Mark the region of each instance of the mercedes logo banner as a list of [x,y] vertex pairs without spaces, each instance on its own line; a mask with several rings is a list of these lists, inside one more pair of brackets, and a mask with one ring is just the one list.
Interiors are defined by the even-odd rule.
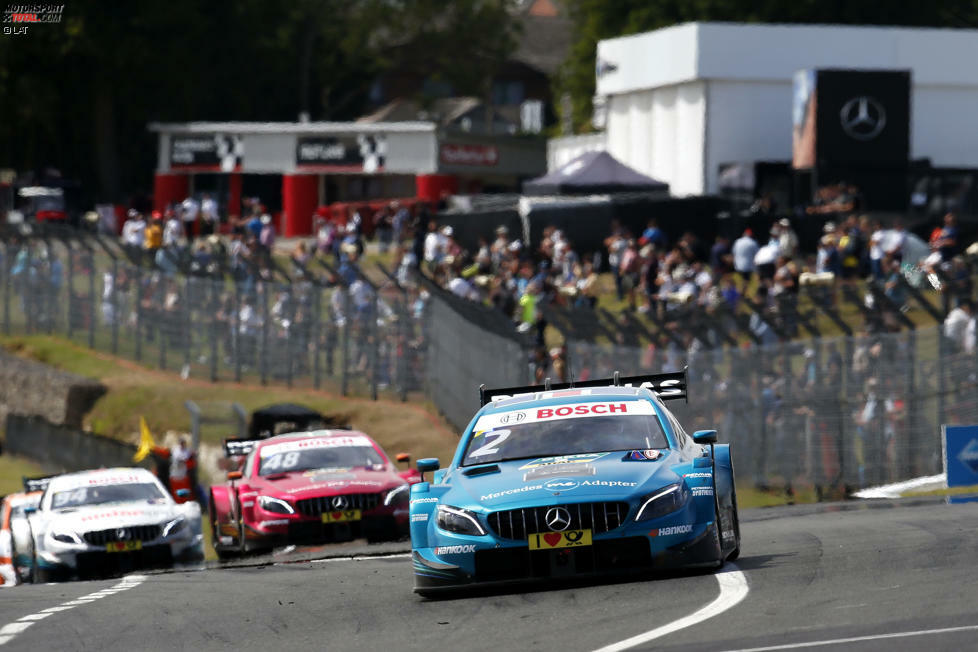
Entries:
[[910,151],[911,79],[909,71],[865,70],[805,70],[795,74],[793,106],[793,166],[797,169],[817,169],[820,178],[852,178],[863,172],[901,171],[907,168]]

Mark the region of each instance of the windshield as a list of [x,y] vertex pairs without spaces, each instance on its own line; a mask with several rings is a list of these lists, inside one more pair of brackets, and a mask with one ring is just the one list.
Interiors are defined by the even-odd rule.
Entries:
[[126,484],[115,484],[87,487],[82,487],[54,493],[51,502],[52,509],[59,509],[90,505],[97,505],[116,502],[140,501],[144,500],[149,501],[165,500],[164,496],[156,484],[150,483],[130,483]]
[[[621,450],[636,450],[668,448],[667,441],[653,408],[648,402],[635,401],[628,403],[606,404],[597,403],[560,406],[556,408],[543,408],[483,416],[477,423],[463,458],[462,466],[530,457],[547,457]],[[611,416],[608,411],[620,412]]]
[[315,469],[347,469],[355,467],[365,467],[382,466],[385,462],[372,446],[335,446],[327,448],[317,448],[279,452],[260,458],[259,475],[263,476]]

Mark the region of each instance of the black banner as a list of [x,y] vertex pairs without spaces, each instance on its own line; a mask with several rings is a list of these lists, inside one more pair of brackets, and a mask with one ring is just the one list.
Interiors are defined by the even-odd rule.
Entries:
[[911,77],[908,71],[817,70],[815,84],[815,151],[816,165],[820,171],[829,172],[834,169],[906,170],[909,158],[910,124],[910,99]]
[[170,163],[172,167],[214,167],[227,172],[233,171],[240,166],[243,154],[243,142],[240,136],[219,134],[191,135],[171,136],[170,147]]

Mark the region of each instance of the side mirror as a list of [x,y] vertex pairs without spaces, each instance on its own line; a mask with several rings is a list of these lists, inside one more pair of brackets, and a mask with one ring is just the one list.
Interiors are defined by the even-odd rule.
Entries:
[[715,444],[717,440],[717,430],[701,430],[693,433],[693,441],[697,444]]
[[411,460],[411,456],[406,453],[398,453],[395,458],[398,463],[405,463],[409,465]]
[[240,480],[243,476],[242,471],[231,471],[227,473],[227,478],[229,481]]
[[33,506],[25,506],[22,510],[24,514],[28,516],[37,512],[37,507]]
[[440,467],[440,461],[436,458],[422,458],[417,461],[417,468],[423,482],[424,478],[424,473],[431,471],[437,471]]
[[186,498],[191,495],[191,491],[186,488],[180,488],[182,489],[177,489],[175,493],[176,497],[182,498]]

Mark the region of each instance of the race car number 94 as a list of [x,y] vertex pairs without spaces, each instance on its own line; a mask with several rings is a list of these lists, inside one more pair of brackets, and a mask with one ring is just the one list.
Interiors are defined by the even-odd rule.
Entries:
[[592,536],[590,528],[583,530],[571,530],[560,532],[552,532],[532,534],[529,538],[529,550],[547,550],[551,549],[576,547],[592,545]]
[[322,523],[330,523],[354,521],[358,521],[362,519],[361,510],[357,509],[352,510],[348,510],[324,512],[322,515]]

